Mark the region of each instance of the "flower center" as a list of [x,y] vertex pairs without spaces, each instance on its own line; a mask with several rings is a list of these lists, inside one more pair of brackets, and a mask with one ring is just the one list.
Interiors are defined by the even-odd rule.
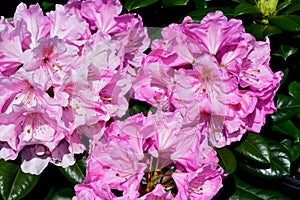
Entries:
[[166,158],[161,158],[163,157],[159,154],[157,158],[151,155],[146,158],[147,159],[148,167],[145,172],[144,176],[141,182],[141,186],[139,191],[140,195],[141,196],[154,190],[157,184],[161,184],[164,188],[167,191],[171,191],[171,192],[174,197],[177,193],[177,190],[176,185],[172,177],[173,172],[175,172],[176,168],[170,157]]

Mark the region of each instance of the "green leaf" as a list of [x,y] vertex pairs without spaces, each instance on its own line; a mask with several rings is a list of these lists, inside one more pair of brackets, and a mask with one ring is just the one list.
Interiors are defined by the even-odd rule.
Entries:
[[129,103],[129,112],[130,116],[137,114],[142,113],[145,115],[147,115],[150,110],[153,113],[157,112],[156,111],[156,107],[154,107],[147,103],[142,101],[132,100]]
[[167,7],[176,6],[188,5],[186,4],[190,1],[188,0],[162,0],[163,4]]
[[148,109],[142,106],[138,105],[135,105],[133,106],[130,108],[129,107],[129,112],[131,116],[136,114],[143,113],[145,116],[148,111]]
[[58,168],[63,175],[72,183],[75,184],[82,183],[83,179],[84,181],[86,170],[86,159],[88,155],[86,152],[81,159],[77,160],[77,162],[72,166],[65,168],[60,167]]
[[287,78],[289,73],[289,68],[285,68],[283,71],[284,75],[283,79],[280,81],[280,85],[283,85]]
[[288,15],[292,13],[300,10],[300,3],[292,3],[284,13],[283,11],[283,14]]
[[196,10],[201,10],[207,7],[206,1],[204,0],[193,0],[196,6]]
[[234,16],[237,16],[247,14],[261,14],[261,11],[255,6],[251,4],[246,3],[242,3],[238,5],[234,10]]
[[246,158],[250,159],[257,162],[262,163],[268,164],[271,162],[270,159],[270,153],[268,145],[264,138],[258,134],[252,133],[248,133],[246,137],[247,138],[244,138],[239,146],[234,149],[238,152],[238,153]]
[[157,0],[141,0],[143,1],[139,0],[127,0],[124,4],[123,6],[129,11],[136,9],[142,8],[148,6],[157,2],[159,1]]
[[42,9],[45,10],[46,10],[54,6],[55,4],[53,2],[43,1],[41,4]]
[[246,171],[256,176],[257,176],[270,179],[275,179],[280,178],[284,176],[289,175],[290,171],[291,162],[289,157],[290,155],[288,151],[286,151],[285,147],[281,144],[277,142],[269,142],[270,156],[270,158],[271,162],[269,167],[267,168],[260,168],[257,166],[251,166],[246,163],[242,162],[238,162],[238,166],[239,166]]
[[223,12],[223,14],[229,18],[232,18],[233,16],[233,10],[232,8],[218,7],[208,7],[208,8],[200,10],[192,11],[188,13],[188,16],[192,17],[193,21],[198,22],[200,22],[207,13],[212,12],[219,10]]
[[277,199],[278,200],[289,200],[289,198],[288,198],[279,192],[274,190],[267,190],[255,187],[246,183],[235,176],[236,188],[234,193],[228,200],[273,200]]
[[276,105],[277,111],[271,115],[272,120],[274,124],[276,124],[287,120],[295,116],[300,113],[300,103],[296,101],[296,100],[289,96],[278,94],[277,97]]
[[295,81],[291,83],[290,84],[288,87],[289,93],[293,98],[299,102],[300,102],[300,82],[297,82]]
[[278,56],[283,58],[286,61],[288,57],[289,57],[297,52],[298,50],[297,48],[287,45],[280,45],[280,48],[272,54],[275,56]]
[[292,121],[288,120],[283,122],[282,122],[276,125],[272,126],[272,130],[292,137],[295,139],[295,142],[299,142],[300,140],[300,130],[296,127]]
[[275,26],[266,25],[258,24],[251,24],[250,26],[246,27],[248,32],[252,33],[256,38],[258,40],[266,40],[264,39],[268,36],[282,33],[282,30],[279,28]]
[[236,169],[237,165],[235,157],[231,150],[225,147],[218,149],[216,149],[218,154],[219,159],[219,163],[221,167],[222,167],[226,174],[232,174]]
[[82,171],[78,164],[76,162],[74,165],[66,168],[59,167],[59,169],[61,172],[71,183],[76,184],[82,183],[85,177],[85,171]]
[[269,17],[269,20],[272,24],[277,26],[283,29],[284,30],[293,32],[300,31],[300,16],[294,15],[282,15],[278,16],[273,16]]
[[263,38],[264,41],[265,39],[265,37],[277,34],[281,34],[282,33],[281,29],[277,28],[279,27],[268,25],[266,25],[264,29],[262,34]]
[[291,5],[291,1],[286,1],[279,3],[277,6],[276,11],[278,12],[282,10],[288,6]]
[[52,187],[51,188],[48,193],[44,200],[52,200],[52,198],[54,195],[54,191],[55,187],[54,186]]
[[300,142],[296,143],[291,141],[292,140],[286,139],[282,141],[281,142],[281,143],[286,149],[290,154],[290,158],[291,162],[293,162],[299,158],[300,156]]
[[5,160],[0,160],[0,192],[4,200],[10,199],[8,200],[20,199],[28,194],[34,187],[38,181],[39,177],[35,175],[23,173],[18,165],[17,165],[13,163],[4,161]]
[[62,189],[56,192],[53,196],[51,200],[72,200],[72,197],[75,196],[75,193],[73,189],[71,188],[64,188],[66,189]]

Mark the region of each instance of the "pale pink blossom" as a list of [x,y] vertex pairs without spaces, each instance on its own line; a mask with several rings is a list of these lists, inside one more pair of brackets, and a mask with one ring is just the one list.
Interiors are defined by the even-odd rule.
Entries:
[[80,46],[84,44],[91,36],[90,30],[87,22],[83,19],[76,15],[74,15],[70,13],[68,13],[68,9],[64,6],[57,4],[54,11],[50,11],[50,12],[46,14],[49,19],[50,28],[49,33],[49,37],[53,37],[57,36],[58,38],[63,39],[66,43]]
[[174,199],[174,196],[173,198],[170,191],[166,192],[164,189],[164,187],[160,184],[158,184],[156,185],[154,190],[139,198],[137,199],[142,200],[158,200],[156,199],[170,200]]
[[42,38],[37,42],[37,46],[33,49],[27,49],[21,57],[24,69],[32,76],[32,83],[36,87],[38,87],[45,91],[52,86],[63,85],[66,80],[71,76],[71,71],[79,68],[80,63],[78,53],[78,48],[67,44],[62,40],[57,37],[52,38]]
[[[208,136],[213,146],[222,147],[240,139],[247,130],[259,132],[265,121],[266,115],[276,111],[273,99],[278,88],[282,76],[281,72],[273,73],[269,66],[270,54],[270,47],[269,40],[257,42],[253,36],[245,32],[240,20],[232,19],[228,20],[220,10],[207,15],[199,24],[193,23],[191,17],[186,17],[181,24],[172,24],[162,30],[163,39],[155,40],[152,45],[152,50],[146,58],[138,74],[138,80],[134,85],[134,98],[145,101],[154,106],[160,105],[151,99],[157,92],[154,87],[148,87],[159,76],[158,87],[160,96],[167,102],[172,102],[173,110],[179,110],[189,124],[196,120],[206,128]],[[169,67],[172,73],[157,74],[161,70],[150,71],[155,62],[162,69]]]
[[175,109],[172,103],[172,90],[174,86],[175,81],[174,80],[174,74],[173,70],[157,63],[151,63],[149,64],[144,64],[139,71],[133,84],[133,92],[132,97],[139,100],[144,101],[152,105],[162,109],[171,111]]
[[20,36],[18,35],[14,35],[14,28],[12,24],[8,23],[7,23],[0,24],[0,72],[4,75],[8,76],[14,74],[18,69],[18,68],[22,66],[22,63],[19,57],[23,52],[22,45],[22,41]]
[[41,38],[46,37],[48,36],[50,27],[49,24],[49,19],[44,15],[42,10],[39,5],[40,4],[31,5],[27,9],[27,5],[23,3],[20,3],[17,7],[13,18],[13,22],[15,27],[16,34],[18,33],[21,38],[22,44],[22,48],[25,50],[30,48],[34,48],[38,45],[37,43]]
[[[149,113],[147,117],[141,114],[137,114],[122,121],[113,121],[107,128],[103,129],[105,135],[95,136],[91,147],[89,157],[87,161],[88,165],[86,178],[84,182],[75,187],[77,198],[83,195],[89,195],[93,198],[98,199],[102,198],[106,199],[110,198],[115,199],[151,199],[155,197],[160,197],[168,199],[180,198],[183,191],[181,191],[181,185],[171,178],[177,173],[184,174],[189,173],[193,175],[193,179],[183,187],[194,184],[198,187],[202,187],[203,183],[212,185],[210,191],[211,197],[215,195],[218,190],[221,186],[221,180],[222,170],[217,167],[218,160],[215,152],[212,148],[208,146],[207,140],[204,134],[198,132],[199,127],[184,127],[182,115],[178,112],[166,112],[159,111],[155,115]],[[209,167],[213,175],[209,176],[204,169]],[[83,191],[87,187],[87,194]],[[187,197],[192,198],[193,193]],[[215,183],[212,180],[214,175]],[[180,187],[176,189],[176,184]]]
[[178,189],[178,193],[175,199],[182,200],[200,200],[198,199],[204,200],[208,200],[212,199],[221,188],[222,186],[222,177],[220,176],[221,170],[222,169],[216,170],[207,165],[195,172],[185,173],[177,173],[175,172],[172,176],[175,182]]

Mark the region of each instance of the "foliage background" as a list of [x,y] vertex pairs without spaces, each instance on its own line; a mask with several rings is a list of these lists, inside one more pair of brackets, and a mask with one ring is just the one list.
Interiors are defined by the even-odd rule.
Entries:
[[[270,14],[264,14],[262,9],[258,8],[255,0],[213,0],[209,1],[201,0],[120,0],[124,8],[123,13],[129,12],[141,14],[145,27],[164,27],[172,23],[179,23],[188,14],[196,21],[200,21],[206,13],[221,9],[228,18],[237,18],[242,20],[247,32],[251,33],[256,36],[257,40],[263,40],[267,35],[271,43],[271,57],[270,66],[273,71],[283,71],[285,75],[275,100],[278,111],[267,117],[267,122],[260,134],[250,133],[245,134],[241,141],[221,149],[217,149],[220,160],[220,164],[229,175],[223,181],[224,186],[214,199],[281,199],[292,199],[300,190],[289,190],[289,184],[288,179],[300,177],[296,172],[298,166],[300,154],[300,53],[300,0],[279,0],[274,12]],[[0,199],[44,199],[48,200],[61,199],[71,199],[74,194],[73,186],[83,180],[85,171],[84,159],[86,155],[79,155],[77,164],[64,170],[50,164],[39,177],[21,173],[19,166],[19,160],[8,162],[0,161]],[[7,18],[12,17],[16,6],[22,1],[1,1],[0,15]],[[39,1],[35,0],[23,0],[27,5],[39,3],[45,11],[53,10],[55,3],[64,4],[66,0]],[[130,113],[133,114],[148,109],[141,105],[130,104]],[[157,34],[152,34],[151,37],[157,37]],[[277,1],[268,0],[273,3]]]

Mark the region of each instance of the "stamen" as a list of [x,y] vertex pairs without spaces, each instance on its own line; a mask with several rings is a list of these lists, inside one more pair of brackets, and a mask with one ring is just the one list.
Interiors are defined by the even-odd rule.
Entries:
[[33,128],[33,123],[34,113],[32,113],[30,117],[29,127],[27,131],[27,133],[31,133],[31,132]]
[[162,171],[162,169],[170,164],[171,159],[169,156],[168,159],[165,159],[160,168],[160,171]]
[[24,104],[26,104],[28,100],[30,95],[33,88],[34,87],[30,86],[25,97],[24,98],[21,103]]
[[159,103],[164,101],[168,100],[168,97],[163,97],[165,98],[160,99],[157,97],[155,96],[153,97],[155,101]]
[[112,101],[113,98],[111,97],[106,97],[108,98],[100,96],[100,99],[110,101]]
[[92,76],[96,75],[96,72],[94,71],[90,72],[88,72],[88,76]]

